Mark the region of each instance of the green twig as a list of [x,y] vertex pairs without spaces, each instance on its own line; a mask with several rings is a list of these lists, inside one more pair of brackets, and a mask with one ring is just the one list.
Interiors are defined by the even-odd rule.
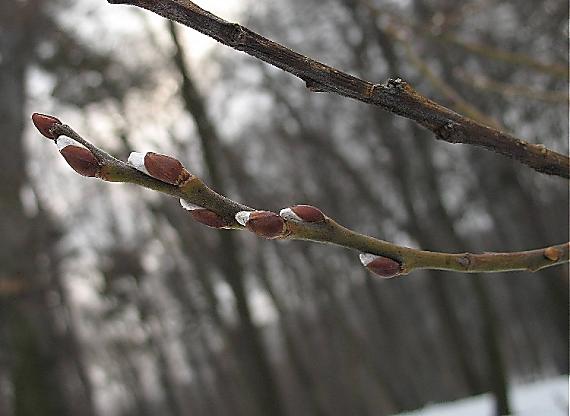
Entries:
[[[278,219],[284,224],[282,229],[277,235],[270,237],[285,240],[305,240],[336,245],[379,256],[396,261],[401,266],[397,274],[406,274],[418,269],[435,269],[471,273],[512,271],[519,270],[534,271],[564,263],[569,261],[569,243],[528,251],[505,253],[446,253],[425,251],[402,246],[362,234],[346,228],[324,214],[322,219],[317,218],[307,221],[285,217]],[[104,181],[130,183],[167,194],[212,212],[223,219],[223,228],[244,230],[250,228],[242,226],[236,219],[236,214],[245,212],[254,212],[254,209],[227,198],[215,192],[196,176],[190,175],[188,179],[178,185],[174,185],[155,178],[136,169],[129,164],[115,158],[87,141],[67,125],[56,123],[48,130],[53,138],[64,136],[70,137],[91,151],[98,166],[96,176]]]

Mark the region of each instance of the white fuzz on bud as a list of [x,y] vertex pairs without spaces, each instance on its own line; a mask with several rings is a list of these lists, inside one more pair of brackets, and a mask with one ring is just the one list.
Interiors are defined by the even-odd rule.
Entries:
[[366,266],[380,256],[368,253],[361,253],[359,256],[361,263],[365,266]]
[[84,147],[82,144],[73,139],[69,137],[64,135],[60,135],[56,140],[56,145],[59,151],[60,151],[66,147],[72,145],[70,146]]
[[302,222],[303,222],[303,219],[296,214],[291,208],[283,208],[279,213],[280,216],[284,219],[289,221]]
[[144,163],[146,154],[147,153],[131,152],[128,158],[128,163],[136,169],[150,176],[149,173],[146,168]]
[[236,212],[235,217],[236,221],[243,226],[246,226],[247,222],[248,222],[251,215],[251,211],[241,211],[237,213]]
[[192,211],[199,209],[201,209],[203,208],[199,206],[191,203],[183,199],[180,199],[180,203],[181,205],[185,210]]

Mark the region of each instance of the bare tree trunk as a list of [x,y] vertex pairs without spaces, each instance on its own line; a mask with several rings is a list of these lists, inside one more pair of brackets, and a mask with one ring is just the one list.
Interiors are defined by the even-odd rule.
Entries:
[[[27,213],[20,198],[28,183],[23,142],[26,91],[25,78],[35,44],[35,34],[23,31],[21,27],[30,27],[41,20],[42,8],[32,1],[20,4],[0,3],[0,25],[2,32],[0,39],[0,89],[2,96],[0,103],[0,128],[3,132],[2,149],[0,153],[0,192],[2,196],[0,203],[0,279],[8,281],[19,281],[22,287],[22,295],[11,298],[0,298],[0,323],[3,342],[3,351],[9,364],[9,375],[13,392],[12,410],[16,416],[73,414],[74,409],[90,416],[94,411],[89,400],[89,387],[71,381],[77,374],[72,361],[71,366],[65,362],[71,358],[59,353],[60,349],[74,348],[71,338],[62,335],[56,324],[53,307],[49,305],[48,296],[51,290],[57,291],[53,281],[59,271],[50,270],[48,264],[54,264],[46,247],[55,243],[45,222],[49,218]],[[70,393],[78,386],[76,393],[88,402],[76,401]]]
[[[498,416],[511,414],[508,395],[506,367],[500,348],[498,320],[497,315],[483,277],[475,274],[469,281],[470,285],[473,290],[479,308],[484,329],[483,333],[487,357],[487,372],[491,389],[495,398],[496,412]],[[427,173],[424,177],[429,181],[428,186],[433,192],[435,207],[433,211],[434,215],[429,217],[439,220],[433,225],[445,235],[451,246],[461,250],[469,249],[469,245],[457,232],[454,225],[441,200],[442,193],[437,183],[431,159],[430,146],[427,141],[420,137],[418,141],[421,149],[420,153],[424,164],[424,168]],[[424,134],[419,128],[413,126],[416,136]],[[435,249],[443,247],[438,244]]]
[[[202,407],[206,410],[205,414],[211,415],[230,414],[240,415],[248,413],[243,409],[244,405],[238,398],[243,396],[236,384],[227,382],[231,379],[230,372],[225,367],[223,361],[226,357],[217,356],[216,351],[207,339],[207,335],[204,330],[199,328],[190,335],[184,335],[182,341],[185,347],[186,356],[192,369],[196,374],[199,395],[204,403]],[[178,302],[186,315],[199,325],[203,318],[202,313],[197,307],[190,293],[182,271],[177,267],[168,276],[167,285],[172,295]],[[200,259],[200,254],[195,252],[192,248],[183,242],[184,252],[191,258],[196,274],[204,276],[206,281],[213,282],[212,273],[205,268]],[[226,338],[229,348],[234,344],[230,330],[225,326],[217,312],[212,312],[211,300],[208,301],[208,315],[213,318],[219,330]],[[205,375],[205,368],[209,365],[215,379],[210,384]],[[203,360],[196,351],[201,347],[207,359]],[[185,230],[176,230],[183,234]],[[233,371],[234,376],[237,371]]]
[[[498,339],[496,317],[488,294],[481,279],[474,276],[470,281],[481,311],[485,329],[485,341],[487,349],[491,387],[496,399],[497,409],[498,414],[510,414],[508,401],[506,377],[504,363],[500,351]],[[459,350],[457,352],[467,380],[473,389],[480,384],[470,367],[466,354],[458,324],[451,320],[452,315],[443,316],[444,322],[450,322],[450,333],[453,339],[458,345]],[[397,56],[391,42],[378,26],[375,21],[371,25],[376,35],[379,46],[383,52],[392,75],[398,74],[400,69]],[[454,240],[456,250],[460,247],[466,248],[455,230],[447,213],[444,209],[440,209],[433,213],[437,218],[441,219],[443,224],[448,225],[444,229],[446,235]],[[449,309],[450,302],[446,298],[445,289],[436,282],[436,294],[441,299],[438,303],[443,307],[442,311]],[[418,144],[425,146],[427,140],[417,126],[413,126]],[[439,189],[428,186],[431,192],[436,198],[440,197]],[[433,171],[426,174],[432,185],[436,185]],[[401,145],[400,141],[394,140],[390,143]],[[354,1],[346,0],[353,8]],[[421,13],[424,6],[417,6]],[[441,201],[435,206],[442,208]],[[394,155],[402,154],[397,149]],[[429,245],[429,247],[438,248],[437,246]],[[433,235],[429,231],[427,235]]]
[[305,399],[308,403],[311,415],[316,415],[323,416],[327,414],[327,408],[324,402],[318,386],[318,380],[315,380],[303,358],[290,327],[289,317],[285,306],[274,288],[270,279],[265,259],[259,259],[259,276],[262,283],[272,300],[275,307],[279,313],[281,332],[284,338],[286,350],[290,361],[294,369],[298,381],[302,388]]
[[[238,256],[237,245],[233,234],[225,232],[219,232],[221,267],[234,296],[242,334],[240,338],[243,358],[247,365],[251,385],[254,386],[260,410],[264,413],[279,416],[284,414],[284,409],[281,403],[277,384],[272,372],[268,355],[265,350],[261,334],[253,322],[245,288],[243,267]],[[226,187],[218,167],[220,162],[219,158],[223,153],[220,149],[220,140],[215,128],[208,116],[203,100],[195,86],[185,62],[183,52],[173,23],[169,22],[172,38],[176,48],[174,60],[177,68],[182,78],[181,96],[186,108],[193,118],[196,124],[206,167],[214,189],[224,195]]]

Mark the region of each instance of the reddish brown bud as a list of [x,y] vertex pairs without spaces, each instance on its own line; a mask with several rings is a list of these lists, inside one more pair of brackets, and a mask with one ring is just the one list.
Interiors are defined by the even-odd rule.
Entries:
[[31,118],[32,118],[33,123],[40,133],[46,137],[50,139],[54,139],[56,138],[50,131],[51,128],[58,124],[62,124],[60,120],[55,117],[38,113],[33,113]]
[[215,228],[222,228],[227,225],[222,217],[216,213],[207,209],[195,209],[191,211],[191,215],[193,219],[207,226]]
[[136,152],[132,152],[128,159],[129,163],[137,169],[157,179],[170,184],[178,186],[184,183],[190,179],[191,175],[178,160],[172,157],[152,152],[148,152],[144,154]]
[[167,183],[174,185],[179,185],[185,182],[190,178],[190,174],[178,160],[169,156],[151,152],[147,152],[144,159],[144,164],[149,174],[155,178]]
[[309,222],[324,222],[325,218],[324,214],[317,208],[313,206],[309,205],[295,205],[290,208],[292,212],[304,221]]
[[90,150],[79,146],[69,145],[60,150],[60,152],[70,166],[78,173],[83,176],[92,177],[97,175],[100,169],[100,166],[97,160]]
[[392,259],[367,253],[360,254],[360,259],[363,265],[369,270],[379,276],[385,278],[391,278],[401,274],[402,268],[400,263]]
[[241,224],[247,227],[251,231],[257,234],[258,236],[270,239],[281,237],[285,231],[285,222],[280,216],[272,212],[266,211],[241,211],[236,214],[236,220]]

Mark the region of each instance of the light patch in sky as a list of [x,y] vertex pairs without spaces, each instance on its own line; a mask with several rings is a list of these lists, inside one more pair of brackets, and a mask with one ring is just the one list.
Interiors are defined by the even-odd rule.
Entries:
[[[98,0],[80,0],[74,6],[67,10],[61,23],[67,26],[71,25],[84,39],[92,39],[98,43],[110,45],[121,46],[122,35],[133,35],[151,29],[155,32],[161,33],[159,37],[166,35],[166,20],[152,12],[136,7],[118,4],[114,5]],[[230,2],[211,0],[203,0],[195,3],[200,7],[224,19],[232,22],[238,19],[247,4],[247,1]],[[193,59],[201,59],[216,42],[208,37],[194,30],[187,28],[184,34],[187,44],[192,46],[190,53]]]

